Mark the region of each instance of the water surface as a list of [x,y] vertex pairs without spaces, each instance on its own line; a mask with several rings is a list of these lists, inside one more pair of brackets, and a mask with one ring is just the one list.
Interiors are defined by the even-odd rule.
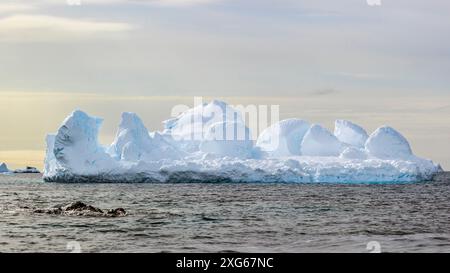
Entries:
[[[366,248],[369,242],[374,241],[381,246],[381,252],[450,252],[450,178],[443,176],[439,181],[403,184],[215,184],[71,184],[43,183],[39,175],[0,175],[0,252],[68,252],[67,244],[72,241],[78,242],[83,252],[242,252],[369,252]],[[113,218],[36,214],[32,212],[33,208],[43,208],[67,204],[78,200],[102,208],[112,208],[123,207],[128,213],[126,217]]]

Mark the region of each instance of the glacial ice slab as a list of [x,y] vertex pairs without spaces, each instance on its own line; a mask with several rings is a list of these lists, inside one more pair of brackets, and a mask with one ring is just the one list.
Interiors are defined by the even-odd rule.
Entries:
[[[47,135],[47,153],[45,161],[44,180],[56,182],[286,182],[304,183],[327,182],[349,183],[358,182],[410,182],[428,180],[441,169],[439,165],[414,155],[408,142],[401,134],[391,127],[383,126],[366,138],[362,128],[349,122],[338,123],[339,129],[333,134],[324,127],[298,119],[292,119],[275,124],[260,135],[255,145],[250,132],[241,118],[240,114],[224,102],[214,101],[198,108],[186,111],[174,119],[165,122],[165,130],[161,132],[149,132],[139,117],[133,113],[124,113],[113,144],[105,146],[98,143],[98,135],[102,120],[78,110],[70,114],[64,121],[56,133]],[[220,113],[220,111],[232,111],[232,115]],[[189,127],[189,121],[194,121],[195,126]],[[190,133],[194,140],[187,138]]]

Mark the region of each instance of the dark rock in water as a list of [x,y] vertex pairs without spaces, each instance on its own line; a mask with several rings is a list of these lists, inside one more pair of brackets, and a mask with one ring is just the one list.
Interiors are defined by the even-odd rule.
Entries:
[[84,203],[80,201],[78,201],[65,206],[59,206],[51,208],[43,209],[36,209],[32,211],[35,213],[41,213],[59,215],[82,216],[91,216],[114,217],[121,217],[127,215],[126,211],[122,208],[111,209],[106,211],[101,209]]
[[99,213],[103,213],[103,211],[99,208],[94,207],[90,205],[86,205],[85,203],[78,201],[61,208],[65,211],[68,212],[88,212]]
[[124,216],[126,215],[126,211],[122,208],[115,208],[117,209],[113,209],[107,210],[109,211],[105,214],[108,216],[113,217],[119,217]]

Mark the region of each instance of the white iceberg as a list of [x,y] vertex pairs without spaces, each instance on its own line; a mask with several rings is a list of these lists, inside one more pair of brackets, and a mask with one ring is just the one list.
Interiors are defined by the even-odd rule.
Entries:
[[7,166],[6,163],[2,163],[4,162],[0,163],[0,173],[9,173],[10,171]]
[[[241,118],[241,114],[223,102],[215,101],[189,110],[174,119],[165,121],[165,131],[149,133],[138,116],[132,113],[124,113],[114,142],[108,146],[103,146],[98,143],[98,133],[102,120],[88,115],[81,111],[75,111],[66,118],[56,134],[47,135],[47,153],[45,161],[44,180],[58,182],[298,182],[302,183],[321,182],[405,182],[429,180],[433,175],[441,170],[440,166],[429,160],[414,156],[405,138],[391,128],[385,127],[376,130],[361,148],[361,142],[364,137],[360,130],[348,123],[338,125],[340,129],[336,136],[318,124],[310,126],[307,122],[295,119],[284,121],[262,133],[255,145],[250,137],[250,132]],[[277,139],[280,146],[271,146],[273,138]]]

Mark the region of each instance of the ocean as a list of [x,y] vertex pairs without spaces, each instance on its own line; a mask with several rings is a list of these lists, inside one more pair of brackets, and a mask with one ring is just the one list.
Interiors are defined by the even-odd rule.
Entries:
[[[66,184],[42,182],[41,176],[36,174],[0,175],[0,252],[233,252],[450,252],[450,174],[445,172],[433,181],[414,183],[392,184],[300,184],[240,183],[112,184]],[[36,213],[36,210],[66,205],[78,201],[103,209],[124,208],[128,215],[121,217],[114,217]]]

